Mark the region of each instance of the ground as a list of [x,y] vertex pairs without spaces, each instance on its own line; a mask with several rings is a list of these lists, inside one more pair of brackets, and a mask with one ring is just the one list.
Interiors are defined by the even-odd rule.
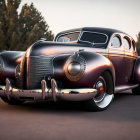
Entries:
[[134,95],[126,93],[116,95],[114,100],[110,107],[106,110],[101,112],[88,112],[83,109],[82,103],[64,102],[53,103],[51,102],[44,102],[28,103],[19,106],[15,105],[9,105],[0,100],[0,140],[25,140],[27,139],[38,140],[36,139],[45,140],[89,140],[93,139],[98,140],[125,140],[123,139],[130,140],[140,140],[140,95]]

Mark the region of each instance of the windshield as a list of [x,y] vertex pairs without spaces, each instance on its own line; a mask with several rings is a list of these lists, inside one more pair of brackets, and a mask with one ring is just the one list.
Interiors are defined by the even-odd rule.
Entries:
[[67,33],[63,35],[58,36],[57,40],[55,41],[60,42],[74,42],[78,40],[79,34],[81,32],[74,32],[72,33]]
[[104,44],[107,42],[107,38],[108,39],[106,34],[94,32],[90,32],[86,31],[88,32],[85,31],[83,32],[82,33],[80,39],[81,42],[86,42],[96,44]]

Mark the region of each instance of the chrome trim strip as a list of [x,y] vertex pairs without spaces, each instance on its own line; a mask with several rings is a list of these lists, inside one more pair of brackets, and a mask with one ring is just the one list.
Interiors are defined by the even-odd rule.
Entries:
[[109,55],[109,57],[113,57],[117,56],[126,58],[135,59],[138,57],[127,55],[126,55],[118,53],[109,53],[108,57]]
[[77,92],[75,93],[80,93],[84,94],[88,93],[93,92],[93,89],[89,88],[90,89],[86,88],[84,89],[61,89],[60,92],[63,93],[67,94]]
[[121,92],[127,90],[138,87],[139,85],[140,84],[136,84],[134,85],[124,85],[115,87],[115,93]]

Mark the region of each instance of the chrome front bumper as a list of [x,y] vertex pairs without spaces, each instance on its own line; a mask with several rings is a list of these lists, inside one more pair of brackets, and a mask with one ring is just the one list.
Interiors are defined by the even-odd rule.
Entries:
[[53,79],[51,79],[51,89],[48,89],[47,85],[45,80],[42,80],[41,83],[41,89],[37,90],[24,90],[12,88],[11,85],[10,81],[7,78],[6,81],[6,86],[0,86],[0,97],[4,96],[8,98],[10,100],[11,98],[15,98],[19,100],[46,100],[53,99],[54,101],[55,102],[60,99],[62,100],[77,101],[82,101],[91,99],[95,97],[97,93],[97,90],[95,89],[64,89],[58,90],[57,88],[57,84],[55,80]]

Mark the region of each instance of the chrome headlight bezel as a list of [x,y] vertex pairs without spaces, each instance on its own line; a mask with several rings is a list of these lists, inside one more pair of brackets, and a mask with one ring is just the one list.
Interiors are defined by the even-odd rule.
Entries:
[[[71,81],[77,81],[81,79],[84,74],[86,66],[86,63],[84,58],[78,54],[73,54],[75,55],[70,56],[66,62],[65,67],[65,74],[67,78]],[[71,72],[69,71],[69,67],[70,65],[74,65],[75,64],[78,66],[78,70],[75,65],[71,70]]]
[[70,75],[74,76],[78,74],[79,72],[80,74],[81,68],[81,64],[78,62],[74,61],[70,63],[69,64],[67,68]]

